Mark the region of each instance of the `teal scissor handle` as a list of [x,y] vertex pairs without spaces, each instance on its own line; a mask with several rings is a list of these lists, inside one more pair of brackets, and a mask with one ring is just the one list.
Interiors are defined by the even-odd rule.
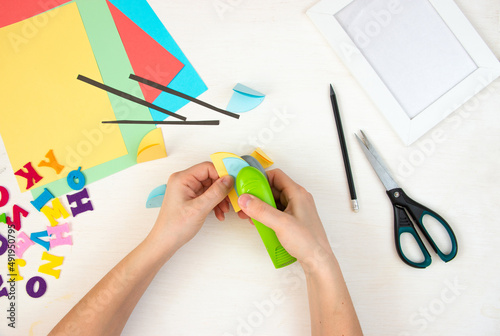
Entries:
[[[435,252],[443,261],[447,262],[453,259],[456,255],[458,250],[458,246],[455,234],[448,223],[440,215],[426,207],[414,201],[406,195],[401,188],[390,189],[387,193],[394,207],[395,224],[395,240],[397,252],[402,260],[407,264],[413,267],[422,268],[429,266],[431,262],[431,258],[428,252],[418,234],[414,226],[413,222],[417,225]],[[428,232],[423,223],[424,216],[430,216],[434,218],[444,227],[448,234],[451,242],[451,251],[446,254],[441,251]],[[401,248],[401,235],[406,232],[410,233],[414,238],[418,244],[420,249],[424,256],[424,261],[420,262],[416,262],[412,261],[405,256]]]

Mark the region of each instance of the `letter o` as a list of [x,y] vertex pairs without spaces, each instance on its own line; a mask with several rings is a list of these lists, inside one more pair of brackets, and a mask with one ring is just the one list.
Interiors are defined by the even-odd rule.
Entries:
[[86,180],[82,172],[81,171],[81,167],[80,167],[76,170],[74,170],[69,173],[67,177],[67,182],[68,186],[74,190],[81,190],[84,188]]
[[[37,276],[33,277],[27,281],[26,286],[26,290],[29,296],[33,298],[38,298],[44,295],[47,289],[47,284],[45,280],[41,277]],[[38,282],[38,288],[35,292],[35,286]]]
[[7,189],[5,187],[1,186],[0,187],[0,207],[2,207],[6,205],[8,203],[9,199],[9,193]]

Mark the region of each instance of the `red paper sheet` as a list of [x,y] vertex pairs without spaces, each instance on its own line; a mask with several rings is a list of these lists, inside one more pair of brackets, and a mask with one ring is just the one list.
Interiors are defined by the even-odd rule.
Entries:
[[[135,74],[167,86],[170,82],[184,66],[181,62],[170,53],[113,5],[107,1],[111,13]],[[153,102],[161,92],[161,91],[140,83],[140,85],[146,101]]]
[[[0,0],[0,28],[29,18],[66,3],[71,0]],[[50,18],[51,13],[47,13],[48,18]],[[41,26],[44,22],[40,22]]]

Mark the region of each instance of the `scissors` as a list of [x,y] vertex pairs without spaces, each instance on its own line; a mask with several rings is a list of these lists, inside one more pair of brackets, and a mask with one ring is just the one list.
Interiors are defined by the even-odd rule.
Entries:
[[[390,174],[383,161],[364,133],[360,130],[361,138],[356,134],[356,137],[370,163],[385,187],[390,200],[393,205],[395,222],[394,223],[396,249],[402,261],[411,266],[417,268],[425,268],[431,264],[431,257],[424,245],[415,228],[415,224],[420,230],[433,249],[445,263],[451,260],[457,255],[457,241],[454,233],[450,226],[440,215],[426,207],[412,200],[397,184]],[[451,250],[448,254],[444,254],[435,243],[431,237],[423,224],[423,217],[430,216],[437,220],[446,230],[450,238],[452,246]],[[401,235],[404,233],[410,233],[416,241],[424,257],[423,262],[415,262],[407,258],[403,252],[401,246]]]

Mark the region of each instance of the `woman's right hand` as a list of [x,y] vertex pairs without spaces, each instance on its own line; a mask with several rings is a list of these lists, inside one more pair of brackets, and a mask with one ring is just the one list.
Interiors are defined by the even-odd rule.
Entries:
[[287,251],[298,260],[306,271],[315,269],[324,262],[335,260],[312,196],[308,191],[296,183],[292,179],[279,169],[275,169],[267,172],[271,188],[278,208],[276,209],[251,194],[242,194],[237,201],[243,212],[238,214],[242,218],[253,218],[274,230],[280,242]]

